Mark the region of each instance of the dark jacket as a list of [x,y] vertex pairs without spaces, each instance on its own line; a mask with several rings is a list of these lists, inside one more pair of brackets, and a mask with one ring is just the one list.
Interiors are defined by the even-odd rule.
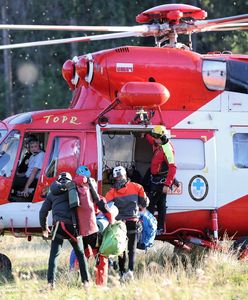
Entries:
[[72,217],[71,210],[69,206],[68,191],[64,191],[62,185],[57,181],[56,181],[51,184],[50,188],[50,192],[48,193],[47,197],[42,206],[39,213],[40,223],[42,230],[44,230],[48,227],[47,221],[47,217],[50,210],[52,210],[52,214],[53,222],[54,223],[58,221],[62,221],[69,224],[72,224]]

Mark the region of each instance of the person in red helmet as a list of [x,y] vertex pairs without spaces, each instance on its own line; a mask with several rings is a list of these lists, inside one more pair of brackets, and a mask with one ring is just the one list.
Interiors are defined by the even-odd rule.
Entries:
[[[119,211],[118,215],[116,216],[116,220],[121,220],[125,222],[127,228],[128,248],[128,253],[124,251],[123,255],[118,257],[121,280],[126,281],[135,279],[133,273],[134,268],[138,236],[140,230],[139,213],[140,210],[144,210],[149,204],[149,200],[145,193],[143,188],[140,184],[129,181],[127,177],[126,169],[122,166],[118,166],[113,169],[113,173],[114,183],[112,188],[107,193],[105,197],[107,202],[113,202],[117,207]],[[128,272],[125,267],[126,262],[127,254],[128,254]]]
[[176,173],[176,166],[175,161],[174,150],[173,146],[171,142],[167,136],[167,131],[165,127],[166,126],[158,125],[154,127],[151,133],[146,134],[145,136],[148,142],[152,145],[153,151],[153,155],[150,168],[151,175],[148,195],[150,200],[150,205],[149,203],[148,209],[153,215],[156,207],[157,207],[158,215],[158,225],[157,234],[159,235],[165,232],[165,225],[166,203],[166,197],[174,182]]

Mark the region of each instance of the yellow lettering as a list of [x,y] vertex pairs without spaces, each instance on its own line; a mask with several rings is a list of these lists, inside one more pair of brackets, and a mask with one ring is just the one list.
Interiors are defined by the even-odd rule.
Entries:
[[54,117],[53,120],[54,123],[57,123],[58,122],[60,118],[58,117]]
[[77,123],[77,117],[73,116],[72,116],[70,120],[70,123],[73,124],[77,125],[81,124],[81,122]]
[[62,123],[63,123],[68,120],[68,117],[66,116],[62,116]]
[[54,116],[52,115],[47,115],[49,116],[44,116],[44,119],[46,119],[45,123],[48,124],[50,120],[51,116]]

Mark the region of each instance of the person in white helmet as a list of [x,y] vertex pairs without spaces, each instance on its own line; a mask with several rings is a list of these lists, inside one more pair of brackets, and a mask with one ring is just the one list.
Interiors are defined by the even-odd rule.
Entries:
[[149,205],[149,200],[143,188],[140,184],[132,182],[128,180],[126,171],[123,166],[118,166],[113,169],[113,174],[114,182],[113,186],[110,190],[105,197],[107,202],[113,201],[118,208],[119,212],[116,218],[117,220],[121,220],[125,222],[127,228],[128,246],[128,273],[125,267],[127,255],[126,250],[123,255],[118,257],[120,275],[123,280],[131,280],[134,278],[133,274],[135,259],[137,245],[139,226],[140,228],[139,215],[139,210],[143,210]]

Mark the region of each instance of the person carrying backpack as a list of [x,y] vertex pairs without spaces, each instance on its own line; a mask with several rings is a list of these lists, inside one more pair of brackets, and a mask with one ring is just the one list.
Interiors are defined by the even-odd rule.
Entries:
[[42,234],[45,239],[49,238],[48,215],[49,211],[52,211],[52,216],[54,229],[52,235],[53,235],[51,245],[47,274],[48,286],[53,289],[55,287],[57,266],[57,260],[63,244],[64,239],[68,239],[74,250],[78,260],[82,283],[87,288],[90,278],[88,267],[84,252],[83,244],[78,232],[73,223],[73,212],[70,208],[69,203],[69,192],[67,186],[72,183],[72,177],[70,173],[66,172],[62,172],[56,181],[51,184],[49,192],[46,199],[43,203],[39,213],[40,223],[42,230]]
[[143,188],[140,184],[132,182],[128,180],[126,171],[123,166],[118,166],[113,169],[113,173],[114,183],[112,188],[107,193],[105,197],[107,202],[113,201],[117,207],[119,212],[115,220],[121,220],[125,222],[127,230],[128,246],[128,271],[126,272],[125,266],[127,258],[127,254],[125,250],[123,255],[119,256],[118,258],[120,275],[122,280],[133,280],[134,276],[133,275],[138,236],[138,232],[140,227],[139,218],[139,211],[144,209],[149,205],[149,200],[145,193]]

